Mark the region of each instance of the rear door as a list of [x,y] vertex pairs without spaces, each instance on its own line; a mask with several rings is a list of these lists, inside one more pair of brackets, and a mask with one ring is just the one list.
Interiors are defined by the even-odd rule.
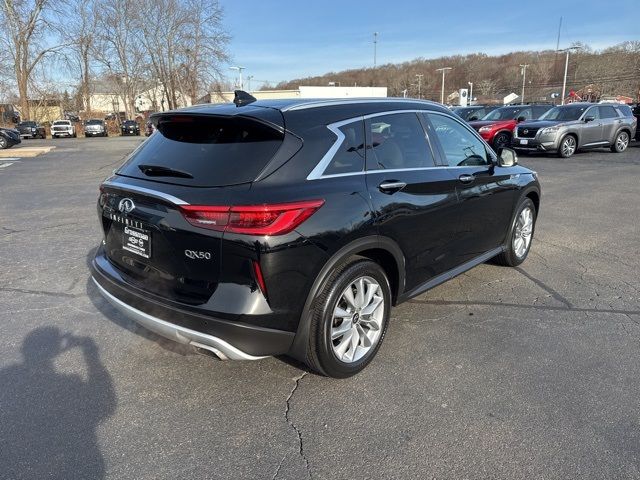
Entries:
[[425,130],[422,122],[416,112],[390,112],[372,116],[366,119],[366,178],[379,233],[396,241],[400,246],[405,256],[406,266],[406,290],[410,291],[427,280],[453,267],[455,263],[450,248],[458,221],[455,183],[446,170],[438,165],[437,156],[429,142],[430,133]]
[[513,168],[499,168],[495,166],[493,154],[471,129],[449,116],[431,111],[426,115],[436,134],[438,148],[448,167],[447,171],[455,181],[459,202],[459,223],[451,249],[456,254],[456,264],[461,264],[503,244],[510,223],[515,199],[517,183]]
[[[223,213],[215,210],[233,205],[250,187],[251,183],[274,156],[283,142],[283,132],[279,127],[248,118],[182,115],[159,120],[157,132],[142,144],[116,173],[103,184],[99,204],[104,234],[104,247],[109,260],[127,282],[141,289],[178,302],[197,305],[206,302],[216,288],[223,260],[222,239]],[[185,217],[187,208],[196,205],[207,206],[210,212],[201,220],[207,224],[207,229],[192,225]]]
[[602,141],[606,141],[612,143],[614,142],[614,138],[617,131],[622,122],[622,119],[614,107],[609,105],[598,106],[601,121],[602,123]]

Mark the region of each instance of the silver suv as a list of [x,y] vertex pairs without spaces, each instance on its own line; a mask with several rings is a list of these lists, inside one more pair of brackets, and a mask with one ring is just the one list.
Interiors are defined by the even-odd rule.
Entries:
[[579,149],[610,147],[611,151],[619,153],[624,151],[635,134],[637,126],[637,120],[631,115],[627,115],[628,108],[623,109],[621,105],[610,104],[573,103],[567,105],[554,107],[537,120],[533,121],[522,122],[515,128],[512,143],[513,148],[523,151],[532,151],[553,152],[564,158],[570,157]]

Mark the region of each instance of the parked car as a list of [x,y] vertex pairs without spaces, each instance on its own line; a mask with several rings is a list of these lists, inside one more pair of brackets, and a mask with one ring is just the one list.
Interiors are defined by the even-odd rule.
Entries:
[[106,124],[104,120],[98,119],[90,119],[85,122],[84,133],[85,137],[93,137],[97,136],[106,137],[108,136],[108,132]]
[[[637,121],[637,124],[640,124],[640,103],[638,104],[637,104],[633,107],[632,112]],[[635,141],[640,141],[640,129],[636,127]]]
[[140,135],[140,127],[138,123],[136,121],[132,120],[128,120],[124,122],[123,122],[121,126],[121,135],[125,136],[128,135]]
[[623,114],[623,108],[616,104],[571,103],[567,105],[554,107],[538,120],[522,123],[517,127],[513,141],[513,147],[519,150],[553,152],[564,158],[572,156],[577,150],[602,147],[610,147],[611,151],[620,153],[626,150],[630,140],[636,134],[637,126],[637,118]]
[[5,128],[0,127],[0,149],[6,149],[21,143],[21,139],[20,134],[17,130],[13,129]]
[[67,120],[57,120],[52,123],[51,132],[52,138],[57,138],[62,136],[73,137],[77,137],[77,134],[75,126],[71,121]]
[[46,138],[46,131],[45,127],[38,123],[34,121],[25,121],[17,124],[16,129],[19,133],[22,138],[39,138],[43,139]]
[[521,265],[530,248],[540,201],[540,189],[535,172],[519,165],[514,151],[505,147],[498,156],[475,131],[447,109],[432,102],[386,98],[378,100],[276,100],[194,107],[152,116],[157,129],[100,188],[98,213],[104,236],[90,268],[97,288],[116,308],[156,333],[230,359],[254,359],[285,353],[306,363],[314,370],[333,377],[345,377],[361,371],[375,356],[390,322],[390,308],[494,257],[503,265]]
[[468,122],[471,121],[476,121],[486,116],[487,114],[500,107],[499,105],[473,105],[475,106],[460,107],[456,107],[452,108],[452,111],[464,120]]
[[483,139],[497,150],[511,144],[513,130],[518,123],[524,121],[538,118],[547,111],[552,108],[552,105],[512,105],[499,108],[489,113],[479,121],[469,122],[472,127],[479,132]]

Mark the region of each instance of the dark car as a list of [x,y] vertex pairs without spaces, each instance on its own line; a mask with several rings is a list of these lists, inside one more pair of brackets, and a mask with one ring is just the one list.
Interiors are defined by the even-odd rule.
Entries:
[[128,120],[123,122],[121,126],[121,136],[132,135],[140,135],[140,126],[136,121],[132,120]]
[[4,128],[0,127],[0,149],[6,149],[21,143],[21,139],[20,134],[17,130],[13,129]]
[[404,99],[314,101],[295,99],[192,107],[152,116],[158,131],[132,153],[122,166],[101,184],[97,209],[104,236],[91,265],[96,287],[116,308],[156,333],[230,359],[254,359],[286,353],[324,374],[342,378],[358,372],[373,359],[387,330],[392,307],[495,257],[502,264],[514,266],[524,262],[530,248],[540,201],[540,188],[535,172],[518,165],[514,150],[503,149],[498,156],[475,131],[441,105],[430,102]]
[[455,107],[450,110],[464,120],[468,122],[472,121],[476,121],[486,116],[487,114],[500,107],[499,105],[474,105],[476,106],[459,107]]
[[625,151],[631,139],[636,135],[637,127],[637,121],[628,106],[616,104],[594,104],[581,102],[558,106],[550,110],[538,120],[522,123],[516,128],[513,140],[513,147],[519,150],[557,153],[562,158],[568,158],[581,149],[608,147],[615,153],[621,153]]
[[524,121],[538,118],[553,107],[550,105],[509,105],[494,110],[478,121],[470,122],[470,125],[479,132],[483,139],[497,150],[510,145],[513,137],[513,131],[517,124]]
[[16,129],[19,133],[22,138],[37,138],[46,139],[46,131],[45,127],[38,123],[34,121],[25,121],[17,124]]
[[[640,125],[640,103],[638,104],[637,104],[632,108],[632,112],[637,121],[637,124]],[[636,141],[640,141],[640,128],[636,129],[635,139]]]
[[98,119],[90,119],[85,122],[84,133],[85,137],[93,137],[97,136],[106,137],[108,136],[108,131],[107,126],[104,120]]

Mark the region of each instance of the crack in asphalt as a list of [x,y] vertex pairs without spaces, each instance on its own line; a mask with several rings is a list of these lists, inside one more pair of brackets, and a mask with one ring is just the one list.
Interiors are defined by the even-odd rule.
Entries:
[[33,290],[17,288],[4,287],[0,287],[0,291],[3,292],[22,293],[26,294],[41,295],[62,298],[78,298],[86,294],[73,294],[62,292],[54,292],[42,290]]
[[554,299],[563,304],[570,309],[574,306],[563,296],[558,292],[540,280],[534,277],[521,268],[516,266],[515,270],[551,295]]
[[587,308],[560,306],[538,305],[531,305],[512,303],[493,302],[485,301],[478,301],[474,300],[470,301],[458,300],[454,301],[442,300],[427,300],[411,299],[406,302],[411,303],[431,305],[437,305],[484,306],[492,306],[507,307],[540,310],[561,311],[591,313],[606,313],[628,315],[640,315],[640,310],[601,309],[593,308]]
[[[308,477],[312,478],[311,472],[308,460],[305,454],[304,449],[301,432],[295,424],[290,418],[291,400],[298,388],[302,379],[309,373],[305,371],[293,379],[295,383],[286,400],[285,412],[284,412],[286,423],[296,432],[298,443],[298,453],[302,458],[304,462]],[[281,468],[286,456],[281,461],[272,479],[275,480]]]

